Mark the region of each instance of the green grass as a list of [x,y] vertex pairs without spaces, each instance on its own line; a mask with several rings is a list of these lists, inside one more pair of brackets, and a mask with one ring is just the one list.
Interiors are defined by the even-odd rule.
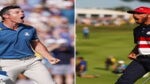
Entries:
[[[90,38],[88,39],[83,39],[82,32],[83,25],[77,25],[76,32],[77,36],[76,41],[76,48],[79,53],[77,56],[81,56],[85,58],[86,61],[87,59],[88,65],[88,69],[87,74],[99,75],[99,77],[97,78],[82,78],[76,77],[76,83],[79,84],[114,84],[117,79],[119,76],[115,74],[114,74],[110,71],[108,71],[104,70],[105,66],[104,67],[104,62],[107,56],[113,55],[113,56],[117,58],[117,60],[124,60],[127,65],[130,61],[127,57],[129,53],[132,49],[134,46],[133,40],[133,36],[132,31],[135,26],[136,25],[132,25],[116,26],[106,26],[96,27],[90,26]],[[134,84],[142,84],[143,81],[147,79],[143,78],[139,80]],[[150,84],[150,81],[149,82]]]

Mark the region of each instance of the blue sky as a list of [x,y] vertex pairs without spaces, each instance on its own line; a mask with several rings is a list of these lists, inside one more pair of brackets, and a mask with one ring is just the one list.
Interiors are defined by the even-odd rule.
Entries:
[[124,2],[120,0],[76,0],[76,7],[79,8],[112,8],[120,6],[128,6],[133,9],[140,6],[145,6],[150,7],[150,3],[142,3],[138,1],[135,1],[137,0],[127,3],[129,2]]

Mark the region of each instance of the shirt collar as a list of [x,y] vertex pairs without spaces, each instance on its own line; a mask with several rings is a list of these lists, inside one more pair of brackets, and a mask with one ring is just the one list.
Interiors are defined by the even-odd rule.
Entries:
[[7,27],[6,27],[1,21],[0,24],[0,28],[3,29],[11,29]]
[[[7,27],[2,23],[4,22],[0,22],[0,29],[8,29],[12,30],[11,29]],[[19,23],[18,29],[22,29],[22,26],[24,25],[20,24]]]

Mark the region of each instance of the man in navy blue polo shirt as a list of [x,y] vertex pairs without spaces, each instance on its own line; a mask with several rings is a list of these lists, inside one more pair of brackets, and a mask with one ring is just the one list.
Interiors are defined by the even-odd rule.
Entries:
[[23,24],[24,20],[23,21],[24,15],[24,13],[22,9],[18,6],[6,6],[8,7],[4,7],[0,12],[0,16],[2,17],[2,22],[0,22],[0,67],[2,70],[7,72],[7,74],[14,83],[15,83],[16,79],[18,74],[22,73],[29,78],[33,80],[39,84],[54,84],[54,83],[48,71],[40,61],[40,59],[34,56],[34,51],[38,52],[42,56],[47,59],[51,64],[55,64],[59,62],[60,60],[51,56],[46,48],[39,40],[37,36],[36,31],[32,26],[30,26]]
[[117,84],[134,84],[134,82],[135,82],[145,74],[150,71],[150,8],[146,7],[139,7],[131,11],[128,11],[128,13],[133,14],[133,18],[134,18],[136,23],[140,25],[138,26],[134,29],[134,40],[135,44],[136,44],[134,48],[129,55],[128,58],[133,60],[128,66],[121,77],[120,77],[116,83]]

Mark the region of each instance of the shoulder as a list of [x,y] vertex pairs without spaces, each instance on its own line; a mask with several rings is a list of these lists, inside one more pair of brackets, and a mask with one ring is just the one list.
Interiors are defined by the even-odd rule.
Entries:
[[20,24],[21,27],[23,27],[23,29],[26,29],[34,31],[36,30],[33,26],[26,24]]
[[1,21],[0,23],[0,27],[3,27],[3,23]]
[[20,26],[25,28],[32,29],[36,29],[32,26],[27,24],[19,24]]
[[81,64],[86,65],[87,62],[85,61],[81,61]]
[[142,26],[138,26],[134,28],[134,31],[136,31],[142,28]]
[[3,22],[0,22],[0,26],[2,23]]

